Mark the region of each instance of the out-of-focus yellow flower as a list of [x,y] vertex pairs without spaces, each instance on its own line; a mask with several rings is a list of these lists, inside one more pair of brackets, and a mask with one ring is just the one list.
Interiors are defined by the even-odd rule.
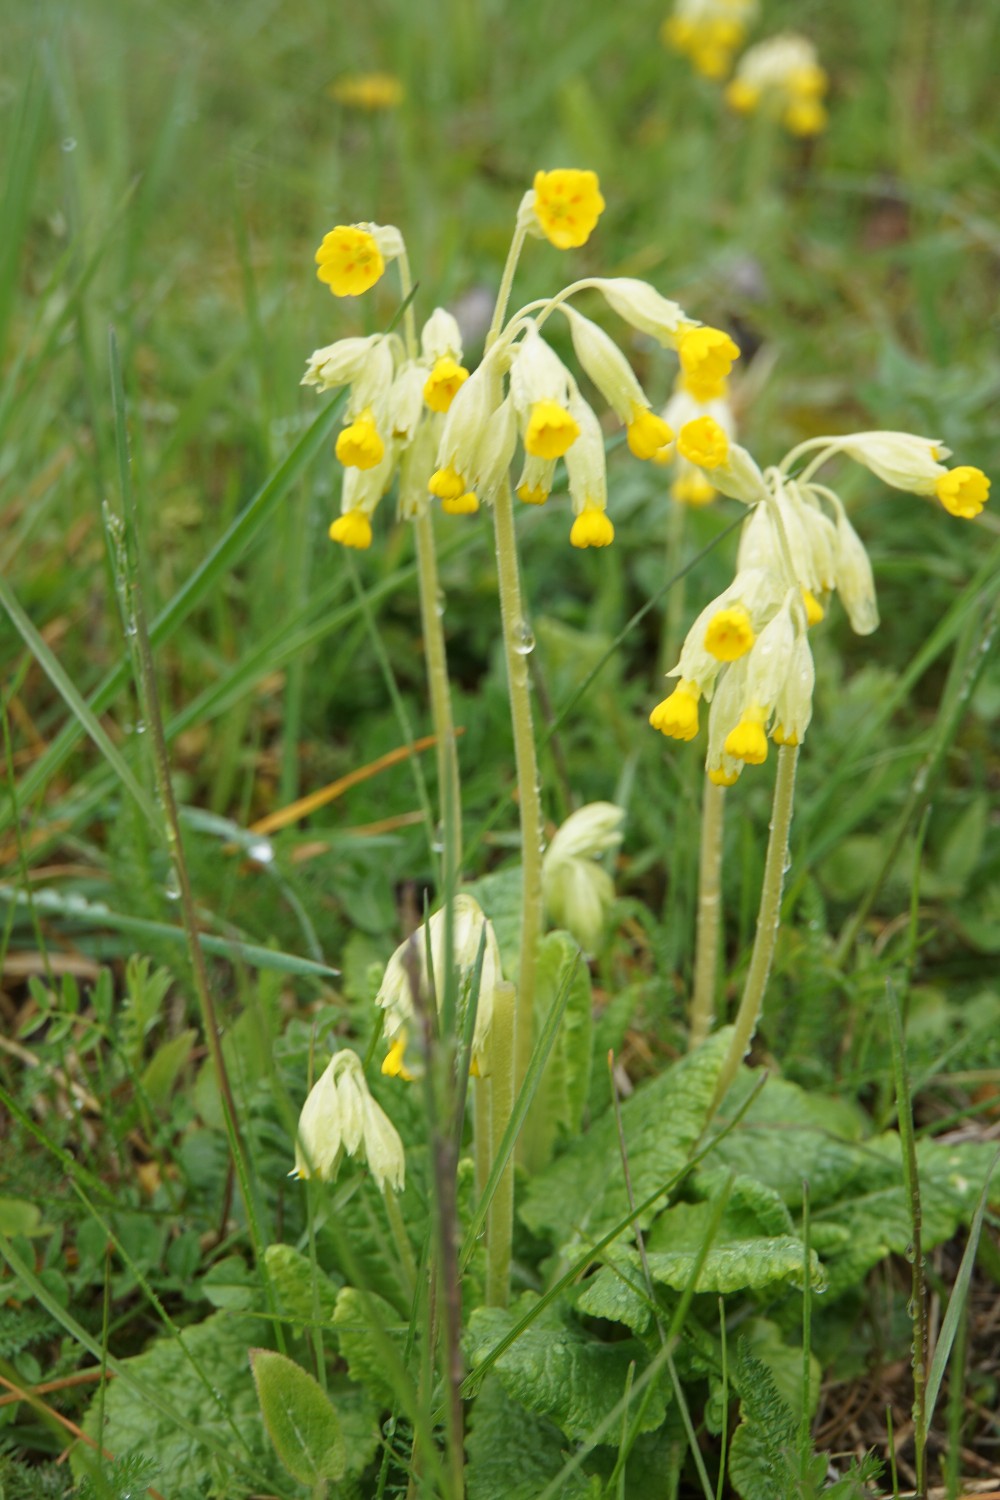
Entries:
[[342,545],[359,550],[368,550],[372,541],[372,527],[368,516],[359,510],[351,510],[346,512],[332,522],[329,528],[330,539]]
[[685,389],[700,402],[707,402],[722,395],[733,364],[740,356],[739,348],[730,336],[721,330],[706,325],[688,329],[681,338],[678,349]]
[[662,24],[660,35],[664,45],[680,55],[688,57],[695,68],[701,75],[713,81],[721,80],[729,74],[733,57],[743,42],[748,28],[757,13],[757,0],[676,0],[674,11]]
[[469,377],[469,370],[460,364],[452,357],[446,355],[436,361],[423,387],[423,396],[427,405],[432,411],[442,413],[447,412],[458,390]]
[[597,175],[593,171],[572,169],[536,172],[532,193],[527,196],[526,205],[522,205],[522,214],[529,213],[546,239],[560,249],[577,248],[586,243],[605,207],[605,201],[600,191]]
[[960,466],[949,471],[937,481],[936,492],[938,498],[949,513],[962,519],[972,519],[980,513],[989,496],[990,481],[980,469],[970,466]]
[[802,137],[816,136],[826,127],[828,117],[823,101],[828,88],[827,74],[818,62],[813,44],[806,38],[790,32],[771,37],[749,49],[740,59],[735,75],[726,90],[726,101],[736,113],[749,114],[759,109],[780,121],[790,133]]
[[392,74],[381,71],[341,75],[328,86],[328,93],[338,103],[346,107],[372,112],[395,109],[401,104],[404,94],[402,83]]
[[729,440],[724,430],[712,417],[704,416],[689,422],[682,428],[678,437],[678,452],[682,457],[704,469],[716,469],[725,463],[729,453]]

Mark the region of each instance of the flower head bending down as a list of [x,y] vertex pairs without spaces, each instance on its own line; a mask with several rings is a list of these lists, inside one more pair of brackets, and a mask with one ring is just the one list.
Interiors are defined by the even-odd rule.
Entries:
[[814,46],[806,37],[784,32],[752,46],[741,58],[735,76],[726,89],[726,101],[735,112],[747,114],[760,110],[780,120],[790,133],[803,137],[818,135],[827,125],[827,112],[822,101],[828,87],[827,75],[818,62]]
[[[664,419],[674,431],[679,432],[690,423],[705,417],[709,417],[722,432],[729,446],[735,438],[735,420],[725,383],[721,394],[706,401],[699,400],[688,389],[682,372],[676,387],[663,412]],[[678,503],[695,507],[705,506],[715,498],[717,492],[710,476],[681,454],[676,445],[662,460],[671,466],[671,498]]]
[[378,1188],[384,1192],[387,1186],[398,1192],[404,1187],[405,1159],[402,1142],[394,1126],[370,1094],[361,1061],[353,1051],[346,1049],[335,1053],[308,1095],[299,1119],[295,1151],[296,1164],[291,1175],[302,1179],[314,1175],[322,1181],[334,1181],[345,1154],[366,1161]]
[[[415,1010],[414,985],[423,1003],[441,1008],[445,993],[447,921],[443,908],[395,950],[387,965],[375,1002],[385,1013],[385,1035],[391,1046],[382,1067],[383,1073],[404,1077],[413,1077],[406,1053],[407,1041],[414,1031]],[[472,1071],[479,1076],[489,1075],[489,1039],[496,986],[503,980],[500,955],[494,929],[471,894],[459,893],[452,902],[452,956],[456,979],[458,1032],[462,1032],[464,1017],[472,1000],[473,981],[481,944],[483,953],[472,1048]]]
[[612,876],[597,860],[619,847],[624,811],[612,803],[600,802],[586,805],[572,814],[556,832],[543,857],[542,878],[545,904],[553,923],[571,932],[585,952],[594,952],[599,946],[614,895]]
[[610,544],[614,537],[614,527],[606,512],[607,502],[607,484],[604,439],[596,414],[577,392],[570,400],[570,412],[577,424],[580,436],[565,457],[569,486],[575,517],[570,533],[570,543],[577,548],[602,547]]
[[688,56],[697,71],[710,80],[723,79],[729,72],[733,56],[742,44],[747,30],[757,12],[757,0],[676,0],[673,12],[662,24],[661,37],[665,46],[681,55]]
[[559,249],[578,248],[585,244],[605,207],[605,201],[600,192],[597,175],[593,171],[572,169],[536,172],[532,190],[526,194],[519,211],[518,222],[522,229],[539,237],[545,237]]

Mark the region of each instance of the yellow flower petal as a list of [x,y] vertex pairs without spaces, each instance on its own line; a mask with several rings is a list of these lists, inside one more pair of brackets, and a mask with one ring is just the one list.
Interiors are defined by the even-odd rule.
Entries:
[[534,179],[534,212],[544,234],[552,244],[561,249],[576,248],[586,243],[606,204],[600,192],[597,175],[593,171],[558,169],[550,172],[538,171]]

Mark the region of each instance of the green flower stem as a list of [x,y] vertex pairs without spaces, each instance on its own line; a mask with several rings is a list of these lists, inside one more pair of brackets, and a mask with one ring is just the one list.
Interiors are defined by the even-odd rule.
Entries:
[[[667,596],[661,654],[662,667],[665,673],[675,664],[680,650],[681,640],[681,628],[685,607],[686,577],[681,574]],[[670,499],[668,512],[667,557],[668,573],[680,567],[686,519],[686,505]]]
[[778,763],[770,830],[755,938],[750,964],[736,1020],[733,1041],[720,1073],[712,1109],[718,1107],[733,1081],[753,1038],[759,1018],[774,951],[780,920],[780,910],[785,871],[788,860],[788,840],[793,808],[798,746],[784,745],[779,748]]
[[416,542],[421,619],[437,761],[439,802],[442,831],[443,891],[453,894],[460,878],[462,851],[461,803],[458,761],[442,620],[438,604],[441,594],[438,577],[432,518],[428,510],[414,520]]
[[538,769],[529,690],[529,670],[524,647],[527,629],[523,614],[512,495],[509,479],[505,478],[497,493],[493,506],[501,612],[520,809],[522,872],[522,916],[515,1041],[515,1090],[521,1087],[531,1056],[538,942],[542,916],[542,825]]
[[412,1301],[417,1283],[417,1269],[396,1194],[391,1188],[386,1188],[382,1195],[391,1236],[398,1255],[403,1271],[407,1296]]
[[693,1050],[707,1038],[714,1020],[718,947],[721,916],[721,871],[726,787],[715,784],[706,774],[703,786],[698,905],[694,981],[691,1007],[689,1044]]
[[485,342],[485,351],[489,350],[496,340],[503,325],[517,266],[526,236],[526,230],[519,225],[515,229],[507,255],[491,323]]
[[[514,1056],[517,1008],[514,985],[503,983],[495,991],[490,1047],[491,1052],[489,1088],[490,1096],[490,1163],[496,1160],[514,1105]],[[509,1159],[496,1187],[487,1217],[487,1250],[486,1305],[505,1307],[508,1303],[514,1199],[513,1158]]]

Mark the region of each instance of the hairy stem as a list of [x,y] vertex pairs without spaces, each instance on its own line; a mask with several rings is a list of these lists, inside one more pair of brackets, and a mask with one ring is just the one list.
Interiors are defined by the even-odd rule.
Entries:
[[714,1018],[718,951],[721,916],[721,871],[726,787],[714,784],[706,774],[703,784],[703,791],[695,965],[690,1020],[689,1044],[692,1049],[704,1041],[710,1032]]
[[529,670],[524,648],[527,631],[523,610],[511,487],[506,478],[497,493],[493,507],[501,613],[519,797],[523,891],[520,959],[516,1013],[515,1064],[515,1092],[520,1089],[531,1057],[538,943],[542,917],[542,824],[538,770],[529,687]]
[[719,1076],[713,1105],[716,1109],[732,1083],[753,1038],[759,1018],[773,957],[780,920],[780,911],[785,869],[788,862],[788,840],[793,808],[798,746],[784,745],[779,748],[778,763],[770,830],[756,931],[750,964],[736,1020],[733,1040]]
[[[515,994],[513,985],[501,984],[495,994],[490,1046],[491,1051],[490,1102],[490,1164],[496,1160],[514,1105]],[[504,1307],[508,1304],[514,1201],[513,1160],[509,1157],[506,1166],[498,1181],[490,1206],[487,1221],[487,1254],[486,1305]]]

